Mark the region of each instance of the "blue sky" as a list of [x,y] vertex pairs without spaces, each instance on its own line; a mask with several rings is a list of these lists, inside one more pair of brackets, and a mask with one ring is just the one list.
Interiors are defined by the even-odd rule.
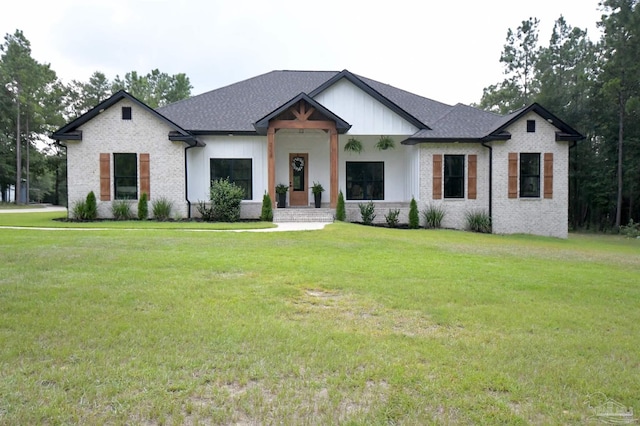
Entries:
[[449,104],[478,102],[483,88],[502,79],[502,69],[499,59],[508,28],[514,28],[530,16],[540,18],[540,42],[546,46],[555,20],[562,14],[570,25],[587,29],[593,41],[601,37],[595,23],[599,20],[598,0],[538,0],[534,3],[511,0],[405,1],[383,2],[352,0],[297,1],[143,0],[80,1],[76,0],[37,1],[12,2],[12,11],[0,14],[0,30],[3,35],[21,28],[32,45],[33,56],[40,62],[49,63],[63,81],[86,80],[96,70],[102,71],[111,79],[132,70],[145,73],[155,68],[171,74],[185,72],[194,87],[192,93],[197,94],[276,69],[337,70],[344,69]]

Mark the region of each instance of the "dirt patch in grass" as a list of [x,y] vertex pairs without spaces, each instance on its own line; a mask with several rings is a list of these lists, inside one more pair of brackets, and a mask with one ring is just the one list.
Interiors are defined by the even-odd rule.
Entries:
[[290,320],[315,323],[321,322],[331,324],[337,329],[348,332],[385,335],[396,334],[410,337],[421,336],[451,336],[458,331],[452,328],[444,327],[433,322],[424,312],[412,310],[391,309],[378,302],[371,300],[365,296],[317,288],[302,290],[300,294],[289,301],[292,311],[287,315]]

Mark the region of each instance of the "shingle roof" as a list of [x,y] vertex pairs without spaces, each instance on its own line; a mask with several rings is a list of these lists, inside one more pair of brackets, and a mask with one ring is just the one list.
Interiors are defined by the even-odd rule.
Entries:
[[256,133],[255,123],[273,112],[298,95],[307,94],[312,98],[342,78],[346,78],[417,126],[421,130],[402,143],[412,144],[429,141],[464,140],[482,141],[491,138],[508,138],[508,134],[503,131],[511,122],[530,110],[534,110],[553,122],[563,133],[575,138],[581,135],[540,106],[536,104],[508,115],[502,116],[461,104],[452,106],[417,95],[371,79],[353,74],[348,71],[282,71],[270,72],[156,109],[159,113],[193,133]]
[[255,132],[253,125],[255,121],[265,116],[302,92],[308,93],[338,73],[337,71],[274,71],[214,90],[159,108],[158,112],[188,129],[197,132]]

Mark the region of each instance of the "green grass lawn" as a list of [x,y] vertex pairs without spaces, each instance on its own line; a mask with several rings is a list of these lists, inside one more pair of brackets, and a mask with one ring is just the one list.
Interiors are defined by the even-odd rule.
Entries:
[[571,235],[568,240],[523,236],[482,235],[455,231],[395,230],[336,223],[321,231],[273,233],[197,233],[166,230],[63,232],[0,228],[0,424],[539,424],[585,424],[595,412],[591,407],[605,396],[640,413],[640,241],[607,236]]

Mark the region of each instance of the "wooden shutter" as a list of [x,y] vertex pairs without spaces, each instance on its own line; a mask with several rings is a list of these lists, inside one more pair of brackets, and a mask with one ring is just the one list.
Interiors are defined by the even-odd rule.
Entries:
[[518,153],[509,153],[508,160],[508,198],[517,198],[518,194]]
[[432,193],[433,199],[442,199],[442,154],[433,154],[433,178],[432,180],[433,184]]
[[111,155],[108,153],[100,153],[100,201],[111,201],[111,195],[110,191],[111,187],[110,182],[110,161]]
[[553,153],[545,153],[544,156],[544,198],[549,199],[553,198]]
[[468,155],[468,188],[467,199],[477,199],[477,155]]
[[143,193],[147,193],[147,198],[150,199],[150,161],[148,153],[142,153],[139,155],[140,191],[140,197]]

